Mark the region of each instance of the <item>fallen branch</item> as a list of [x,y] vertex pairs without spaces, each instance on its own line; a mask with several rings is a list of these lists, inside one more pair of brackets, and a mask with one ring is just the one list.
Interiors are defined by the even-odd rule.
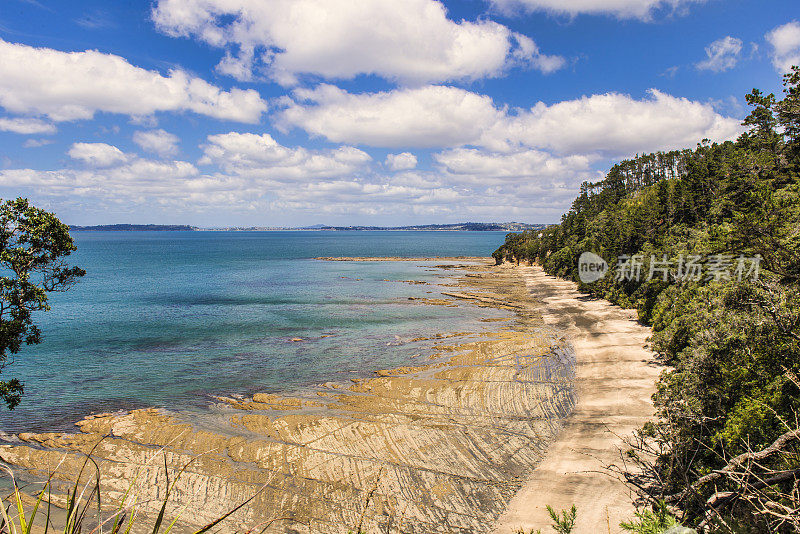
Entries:
[[800,468],[798,469],[784,471],[776,475],[765,480],[760,480],[754,483],[748,483],[742,490],[731,492],[717,492],[708,499],[706,504],[712,508],[719,509],[725,506],[742,494],[744,490],[759,490],[794,478],[800,475]]
[[760,461],[785,450],[788,445],[795,441],[800,440],[800,429],[795,429],[785,433],[778,438],[770,445],[761,451],[744,453],[735,457],[724,467],[700,478],[684,490],[676,494],[670,495],[665,497],[665,501],[669,503],[680,501],[691,494],[696,494],[698,488],[704,485],[730,474],[736,469],[740,467],[747,462]]

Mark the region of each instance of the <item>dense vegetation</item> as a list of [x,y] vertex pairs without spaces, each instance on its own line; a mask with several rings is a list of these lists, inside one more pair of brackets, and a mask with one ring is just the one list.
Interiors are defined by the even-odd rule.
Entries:
[[[580,284],[581,290],[637,310],[641,321],[653,327],[652,347],[665,365],[654,400],[658,417],[632,440],[625,474],[643,498],[656,502],[662,498],[683,522],[718,532],[800,532],[798,421],[800,402],[800,242],[800,68],[785,76],[783,100],[754,89],[746,98],[753,109],[744,122],[748,129],[737,141],[714,144],[704,140],[695,149],[645,155],[615,165],[600,183],[585,183],[562,222],[542,230],[509,235],[494,255],[496,261],[538,262],[547,273],[579,281],[578,260],[583,251],[594,251],[608,262],[612,274],[590,284]],[[631,265],[631,256],[642,261],[640,280],[615,275],[617,265]],[[665,258],[674,263],[666,278],[659,268]],[[759,273],[751,261],[739,263],[739,258],[760,258]],[[692,256],[703,271],[686,269]]]

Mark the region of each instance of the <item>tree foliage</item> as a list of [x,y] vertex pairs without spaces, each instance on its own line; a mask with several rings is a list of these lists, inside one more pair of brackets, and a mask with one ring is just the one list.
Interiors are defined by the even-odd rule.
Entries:
[[[609,276],[591,284],[579,284],[583,290],[638,311],[640,320],[653,327],[652,347],[668,367],[659,380],[654,398],[658,420],[642,432],[660,443],[654,473],[661,496],[682,495],[673,505],[683,521],[722,531],[793,532],[792,522],[754,509],[746,498],[727,498],[715,519],[709,519],[707,501],[724,491],[735,493],[740,490],[728,477],[693,486],[701,477],[724,467],[732,456],[769,447],[781,434],[798,427],[800,391],[791,378],[800,373],[800,70],[796,66],[785,77],[783,99],[754,90],[746,97],[753,110],[743,123],[749,129],[734,142],[714,144],[704,140],[695,149],[642,155],[614,166],[600,183],[585,183],[562,222],[540,231],[510,234],[494,255],[497,261],[538,262],[548,273],[578,281],[578,255],[593,250],[614,267],[620,258],[640,254],[644,258],[643,273],[648,273],[651,258],[725,255],[763,258],[758,279],[681,278],[629,280]],[[793,473],[800,465],[795,442],[760,467],[772,473]],[[799,492],[797,476],[776,478],[774,508],[790,507],[781,497]]]
[[[49,310],[48,292],[67,290],[85,273],[82,269],[68,265],[65,260],[76,248],[70,235],[68,227],[57,219],[55,215],[30,205],[26,199],[4,201],[0,206],[0,287],[0,375],[24,345],[38,344],[41,340],[41,332],[34,322],[34,312]],[[16,378],[0,381],[0,399],[11,410],[19,403],[23,392],[23,384]]]

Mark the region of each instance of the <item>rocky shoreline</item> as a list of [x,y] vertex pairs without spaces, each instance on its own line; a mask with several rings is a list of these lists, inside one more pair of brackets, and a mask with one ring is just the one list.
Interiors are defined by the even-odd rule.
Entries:
[[354,380],[352,384],[326,384],[301,396],[289,397],[263,393],[246,399],[220,397],[207,413],[197,417],[153,409],[89,416],[78,423],[79,433],[20,434],[15,442],[0,446],[0,458],[33,479],[45,480],[55,469],[57,481],[73,480],[90,450],[99,465],[108,503],[121,498],[133,480],[139,505],[153,512],[163,496],[166,478],[177,482],[170,498],[171,514],[187,505],[180,518],[189,526],[206,524],[255,494],[255,498],[225,522],[224,532],[261,525],[268,532],[344,533],[351,530],[412,533],[491,532],[491,526],[543,456],[575,404],[573,352],[567,341],[542,321],[538,306],[517,268],[456,258],[438,259],[449,276],[458,276],[458,288],[434,304],[489,307],[509,311],[509,321],[498,321],[495,332],[444,336],[419,365],[376,371],[373,378]]

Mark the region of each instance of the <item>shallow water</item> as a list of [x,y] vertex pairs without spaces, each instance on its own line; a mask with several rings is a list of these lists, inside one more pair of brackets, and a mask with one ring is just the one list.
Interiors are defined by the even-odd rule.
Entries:
[[[376,369],[406,364],[432,343],[410,339],[444,332],[480,330],[479,318],[503,316],[500,311],[468,307],[427,306],[407,300],[411,297],[440,297],[442,273],[421,262],[324,262],[311,259],[318,256],[487,256],[502,243],[505,232],[78,232],[74,234],[79,250],[70,258],[88,273],[72,291],[51,296],[52,311],[37,316],[43,332],[43,344],[24,348],[3,376],[16,376],[25,382],[26,392],[22,405],[12,412],[0,411],[0,431],[62,429],[89,412],[157,405],[180,410],[205,405],[212,394],[248,394],[256,391],[287,392],[320,382],[366,376]],[[430,285],[407,284],[401,280],[423,280]]]

